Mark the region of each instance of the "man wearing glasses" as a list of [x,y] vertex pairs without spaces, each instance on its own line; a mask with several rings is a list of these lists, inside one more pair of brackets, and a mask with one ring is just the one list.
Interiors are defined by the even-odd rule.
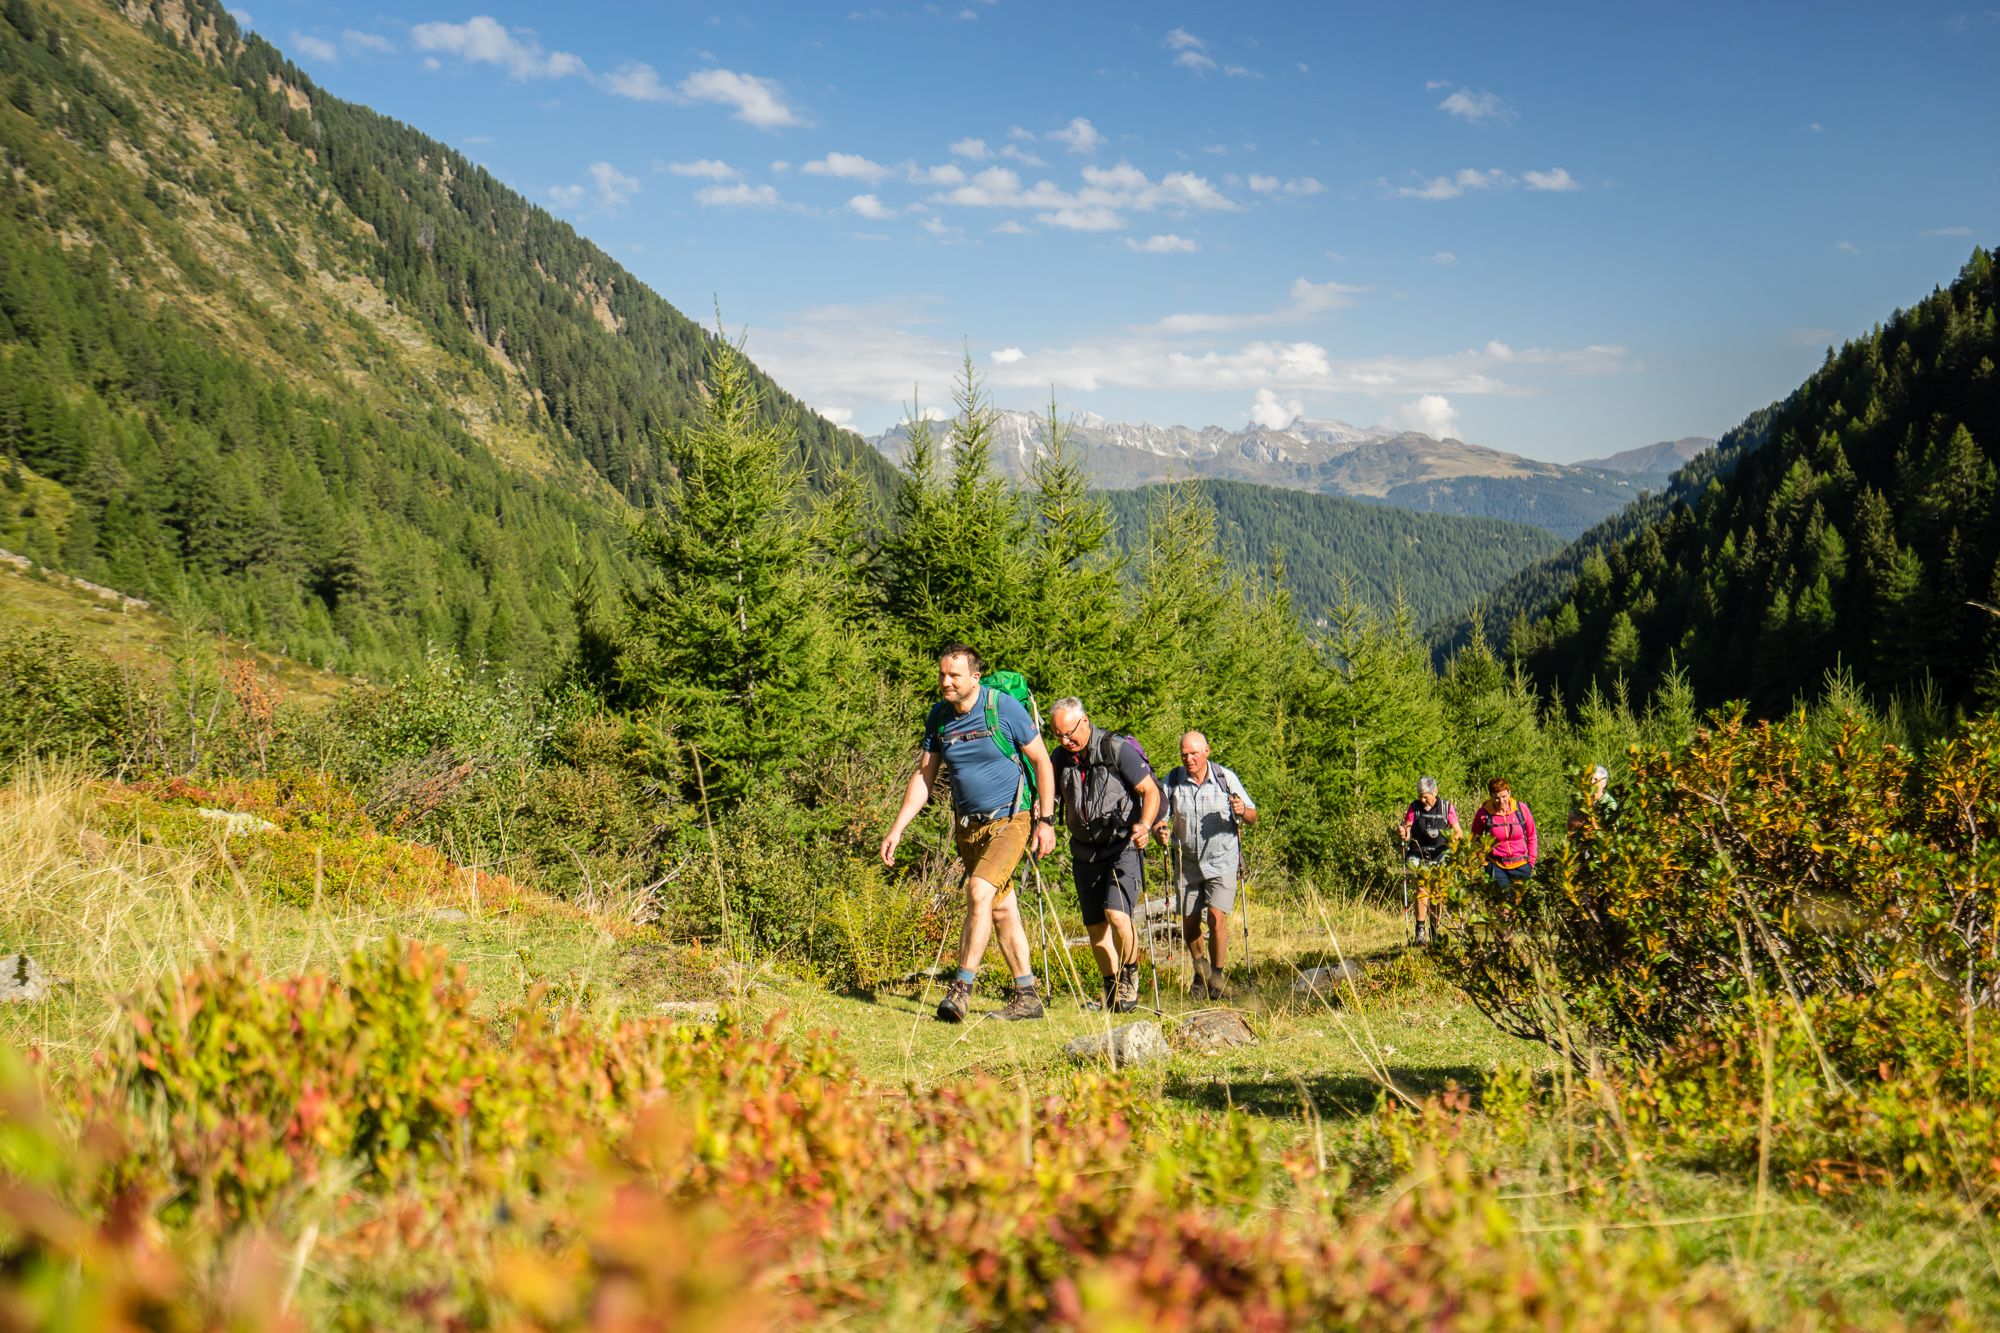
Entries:
[[[1194,992],[1197,998],[1227,999],[1228,991],[1224,974],[1229,918],[1234,906],[1241,863],[1240,828],[1257,822],[1258,810],[1235,773],[1210,760],[1210,745],[1202,732],[1190,731],[1180,741],[1181,764],[1164,780],[1165,802],[1157,829],[1162,839],[1171,836],[1178,870],[1176,888],[1184,935],[1194,966]],[[1204,918],[1208,927],[1207,956],[1200,947]]]
[[1136,739],[1095,728],[1077,697],[1058,699],[1050,711],[1050,724],[1060,744],[1053,761],[1056,788],[1070,834],[1074,879],[1085,925],[1103,977],[1106,1009],[1128,1013],[1138,1006],[1138,945],[1133,920],[1144,872],[1139,851],[1146,846],[1158,812],[1161,790]]

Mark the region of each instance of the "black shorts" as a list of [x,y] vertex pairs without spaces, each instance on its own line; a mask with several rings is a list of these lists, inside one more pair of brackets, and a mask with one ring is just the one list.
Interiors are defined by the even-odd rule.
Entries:
[[1140,851],[1128,839],[1105,846],[1072,845],[1074,880],[1085,926],[1095,926],[1105,923],[1107,910],[1133,915],[1141,893],[1143,869]]

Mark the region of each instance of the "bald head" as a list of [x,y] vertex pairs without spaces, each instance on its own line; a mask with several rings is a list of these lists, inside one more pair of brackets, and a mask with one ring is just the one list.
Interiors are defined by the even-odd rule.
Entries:
[[1180,742],[1180,755],[1183,765],[1191,778],[1198,782],[1206,780],[1209,751],[1209,744],[1203,732],[1192,730],[1183,735]]

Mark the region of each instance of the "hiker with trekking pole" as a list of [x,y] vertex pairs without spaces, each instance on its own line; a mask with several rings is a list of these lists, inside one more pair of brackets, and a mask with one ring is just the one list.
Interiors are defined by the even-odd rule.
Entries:
[[[1193,962],[1193,993],[1197,999],[1228,999],[1225,966],[1229,919],[1234,908],[1243,863],[1240,830],[1257,822],[1258,810],[1236,773],[1211,760],[1208,740],[1200,731],[1189,731],[1180,741],[1181,764],[1168,774],[1163,785],[1164,803],[1155,832],[1170,845],[1174,869],[1173,888],[1182,922],[1182,935]],[[1204,920],[1209,931],[1206,950],[1201,946]]]
[[1532,812],[1526,803],[1514,798],[1508,779],[1496,777],[1489,782],[1489,799],[1475,812],[1469,834],[1475,841],[1488,836],[1492,840],[1486,851],[1486,863],[1493,885],[1501,889],[1531,878],[1538,858],[1537,831]]
[[1465,835],[1454,805],[1440,797],[1436,778],[1427,776],[1419,778],[1417,798],[1405,809],[1401,830],[1403,855],[1405,863],[1405,912],[1409,911],[1408,882],[1412,871],[1417,875],[1416,916],[1411,941],[1419,947],[1434,941],[1443,914],[1442,889],[1433,892],[1433,885],[1457,841]]
[[1103,977],[1105,1008],[1114,1012],[1132,1012],[1138,1005],[1138,944],[1133,919],[1143,881],[1142,852],[1158,816],[1161,791],[1142,748],[1134,738],[1094,727],[1078,698],[1066,697],[1053,704],[1048,718],[1059,745],[1053,761],[1055,787],[1070,835],[1074,879],[1086,929]]
[[1054,847],[1053,800],[1055,790],[1049,753],[1029,709],[1001,684],[1026,686],[1008,672],[982,681],[982,661],[971,647],[955,642],[939,652],[939,699],[926,718],[919,761],[906,789],[904,801],[878,852],[883,863],[892,867],[902,834],[925,806],[941,770],[950,773],[953,840],[965,874],[966,907],[957,968],[935,1013],[941,1022],[964,1021],[979,966],[994,935],[1011,970],[1013,986],[1001,1017],[1012,1021],[1044,1018],[1029,945],[1011,880],[1024,851],[1032,846],[1035,857],[1045,856]]

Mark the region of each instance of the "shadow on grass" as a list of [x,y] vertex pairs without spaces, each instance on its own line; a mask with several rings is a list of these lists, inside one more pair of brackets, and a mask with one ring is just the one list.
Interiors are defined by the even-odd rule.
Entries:
[[[1309,1096],[1320,1117],[1327,1120],[1350,1119],[1372,1114],[1384,1089],[1375,1080],[1360,1074],[1345,1072],[1336,1074],[1300,1075],[1298,1081],[1288,1078],[1169,1080],[1165,1094],[1196,1109],[1221,1112],[1233,1108],[1268,1118],[1293,1119],[1305,1111],[1305,1098]],[[1472,1065],[1401,1067],[1392,1064],[1387,1071],[1399,1089],[1416,1099],[1443,1092],[1453,1082],[1479,1103],[1486,1074]]]

